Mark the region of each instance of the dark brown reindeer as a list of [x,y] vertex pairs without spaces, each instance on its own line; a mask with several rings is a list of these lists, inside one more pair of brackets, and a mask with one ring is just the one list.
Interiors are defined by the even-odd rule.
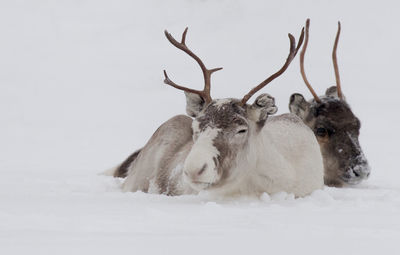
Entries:
[[303,39],[304,31],[303,29],[297,47],[294,37],[289,34],[290,44],[290,51],[285,63],[280,70],[259,84],[241,99],[228,98],[224,99],[212,99],[210,93],[211,86],[210,81],[211,74],[221,68],[207,69],[201,60],[185,44],[187,28],[178,43],[166,30],[165,35],[174,46],[186,53],[198,63],[204,75],[204,90],[196,90],[173,83],[164,70],[165,83],[185,92],[187,103],[186,110],[188,115],[195,119],[182,115],[175,116],[160,126],[142,149],[136,152],[117,168],[114,173],[128,173],[123,185],[123,191],[142,191],[152,193],[172,195],[193,194],[206,190],[221,195],[248,195],[286,191],[300,197],[309,194],[323,185],[323,165],[319,146],[314,135],[304,123],[294,114],[286,114],[273,117],[277,110],[273,97],[267,94],[258,95],[253,104],[246,103],[254,94],[283,73],[288,67],[301,46]]
[[304,59],[309,37],[309,30],[310,20],[306,20],[305,41],[300,56],[300,66],[301,74],[306,85],[313,96],[313,99],[307,102],[301,94],[294,94],[290,97],[289,110],[299,116],[305,124],[309,126],[316,136],[319,143],[324,163],[324,181],[326,185],[340,187],[346,184],[357,184],[370,176],[370,168],[359,144],[360,121],[353,113],[342,92],[336,53],[341,28],[340,21],[338,24],[338,29],[335,40],[332,55],[336,81],[336,85],[327,89],[324,96],[317,96],[307,79],[304,69]]

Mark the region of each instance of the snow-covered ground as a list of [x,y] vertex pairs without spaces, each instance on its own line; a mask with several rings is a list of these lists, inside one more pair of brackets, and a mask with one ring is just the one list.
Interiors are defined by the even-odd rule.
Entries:
[[[400,237],[400,176],[397,158],[400,126],[399,75],[399,3],[395,1],[227,1],[160,1],[45,1],[0,1],[0,254],[107,254],[119,252],[137,254],[201,254],[207,253],[241,254],[245,253],[264,254],[396,254]],[[330,55],[338,19],[343,23],[338,55],[344,93],[362,123],[360,142],[372,168],[370,180],[356,187],[343,189],[326,188],[300,200],[287,194],[265,195],[260,198],[220,199],[211,197],[205,193],[198,196],[170,197],[140,193],[121,193],[119,180],[97,174],[119,163],[132,152],[143,145],[160,124],[173,115],[184,113],[185,101],[183,94],[163,84],[162,70],[166,68],[175,81],[201,88],[202,75],[194,62],[167,42],[162,31],[166,28],[177,37],[189,25],[187,43],[203,59],[208,67],[225,67],[213,77],[212,95],[216,98],[243,96],[247,91],[281,66],[288,52],[287,32],[292,32],[297,38],[307,16],[311,18],[311,31],[306,63],[308,77],[320,95],[335,82]],[[288,97],[294,92],[300,92],[310,98],[299,73],[298,58],[284,75],[263,90],[275,96],[280,113],[287,112]]]

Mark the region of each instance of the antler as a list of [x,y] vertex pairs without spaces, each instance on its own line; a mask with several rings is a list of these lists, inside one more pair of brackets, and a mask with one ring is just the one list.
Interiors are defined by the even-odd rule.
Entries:
[[340,34],[341,30],[341,24],[339,20],[338,24],[338,28],[337,32],[333,49],[332,54],[333,63],[334,67],[336,82],[338,98],[343,99],[343,94],[342,94],[340,78],[339,71],[338,67],[337,60],[336,52]]
[[204,81],[204,86],[203,90],[196,90],[181,86],[177,84],[170,80],[165,70],[164,71],[164,77],[165,75],[164,83],[180,90],[192,93],[197,94],[202,97],[205,101],[207,103],[211,102],[212,100],[210,93],[211,79],[211,74],[217,71],[223,69],[221,68],[207,69],[206,67],[199,57],[190,50],[185,43],[188,28],[186,27],[182,35],[181,43],[179,42],[165,29],[165,35],[169,42],[179,49],[186,53],[196,61],[199,65],[203,73]]
[[269,77],[251,90],[250,91],[249,93],[245,95],[241,101],[241,106],[245,105],[248,100],[257,92],[283,73],[284,73],[296,55],[303,42],[304,36],[304,27],[303,27],[297,46],[296,45],[295,39],[293,35],[289,33],[288,36],[290,40],[290,51],[285,63],[281,69]]
[[306,21],[305,36],[305,41],[302,50],[300,54],[300,69],[302,77],[306,85],[310,91],[314,98],[316,102],[320,103],[321,101],[317,94],[315,92],[311,85],[307,79],[304,68],[304,57],[307,47],[308,43],[309,33],[310,19],[307,19]]

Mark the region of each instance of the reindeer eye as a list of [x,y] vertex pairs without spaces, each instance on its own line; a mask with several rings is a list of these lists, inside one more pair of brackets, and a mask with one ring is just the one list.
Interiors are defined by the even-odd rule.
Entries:
[[247,129],[241,129],[236,133],[238,134],[242,134],[247,132]]
[[316,130],[316,134],[319,136],[323,137],[327,135],[328,132],[327,131],[325,128],[317,128]]

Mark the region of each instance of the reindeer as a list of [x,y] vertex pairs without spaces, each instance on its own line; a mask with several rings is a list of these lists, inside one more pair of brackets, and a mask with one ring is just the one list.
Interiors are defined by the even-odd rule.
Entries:
[[301,94],[296,93],[290,96],[289,111],[300,117],[307,126],[309,126],[314,133],[319,143],[323,159],[324,167],[324,180],[325,184],[330,186],[341,187],[346,184],[358,184],[363,180],[368,178],[370,174],[370,168],[359,144],[360,121],[353,113],[342,92],[336,53],[338,43],[341,29],[341,25],[338,21],[338,28],[334,44],[332,55],[333,62],[336,80],[336,86],[329,87],[326,91],[325,96],[317,96],[306,76],[304,69],[304,57],[308,43],[310,20],[306,20],[305,41],[300,56],[300,69],[303,80],[313,96],[313,99],[307,102]]
[[170,79],[164,69],[165,83],[184,92],[186,97],[186,111],[189,116],[179,115],[172,118],[159,127],[144,147],[132,155],[115,170],[116,175],[127,172],[127,177],[123,184],[123,191],[142,191],[152,193],[171,195],[195,194],[204,189],[223,196],[240,195],[251,195],[284,191],[300,196],[304,196],[323,186],[323,166],[321,154],[315,137],[309,128],[295,114],[286,114],[270,118],[277,110],[273,96],[261,93],[251,105],[246,102],[257,92],[283,73],[288,67],[302,44],[304,36],[304,27],[297,45],[293,36],[289,33],[290,51],[285,63],[281,69],[255,87],[240,100],[231,98],[223,99],[212,99],[210,94],[211,82],[211,74],[223,68],[207,69],[202,60],[187,47],[186,42],[187,27],[179,43],[171,34],[165,31],[166,36],[170,43],[190,56],[198,63],[203,73],[204,81],[204,90],[195,90],[177,84]]

